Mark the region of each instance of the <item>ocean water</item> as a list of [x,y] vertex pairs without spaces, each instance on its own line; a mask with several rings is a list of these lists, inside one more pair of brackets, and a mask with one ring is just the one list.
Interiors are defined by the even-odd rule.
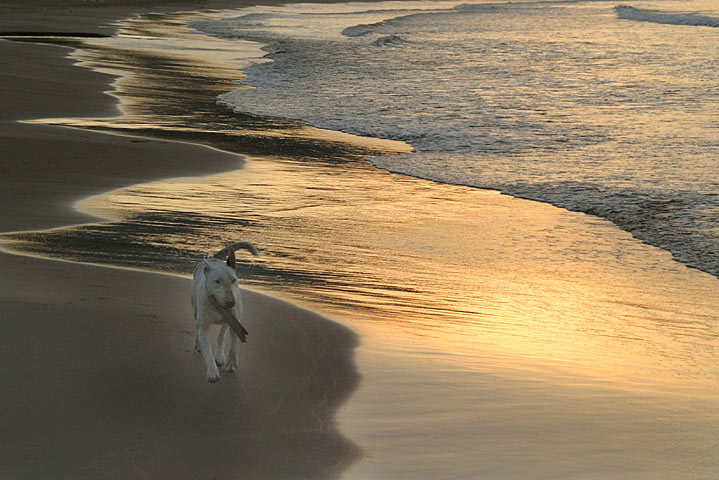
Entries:
[[641,240],[670,251],[677,260],[716,275],[719,271],[719,88],[716,73],[719,56],[719,9],[715,1],[618,3],[607,2],[503,2],[479,4],[448,2],[360,4],[321,6],[258,7],[218,19],[193,22],[192,28],[226,39],[259,41],[271,61],[247,67],[241,83],[252,88],[223,93],[217,100],[241,112],[302,120],[323,128],[407,142],[415,149],[410,155],[374,157],[370,162],[389,171],[448,183],[488,188],[606,218]]

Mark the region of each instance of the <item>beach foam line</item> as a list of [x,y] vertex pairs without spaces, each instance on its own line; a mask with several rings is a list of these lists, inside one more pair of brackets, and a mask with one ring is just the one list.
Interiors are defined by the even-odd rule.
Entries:
[[676,25],[714,27],[719,27],[719,18],[701,15],[694,13],[686,13],[670,12],[659,10],[647,10],[625,5],[617,5],[614,8],[618,18],[637,21],[642,21],[661,24]]

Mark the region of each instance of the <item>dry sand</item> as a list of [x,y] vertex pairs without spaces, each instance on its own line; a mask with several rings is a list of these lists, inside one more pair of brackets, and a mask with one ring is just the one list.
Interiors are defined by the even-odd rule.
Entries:
[[[352,360],[357,339],[350,330],[283,301],[246,291],[249,343],[242,347],[240,372],[224,375],[219,384],[207,384],[201,359],[192,352],[193,338],[188,279],[147,273],[0,254],[0,320],[6,341],[0,357],[2,385],[0,389],[0,479],[58,478],[207,478],[333,478],[359,456],[359,449],[337,431],[333,416],[359,382]],[[101,134],[59,127],[20,124],[15,120],[54,116],[116,114],[115,99],[101,92],[108,89],[109,76],[73,67],[61,47],[0,41],[0,231],[49,228],[89,220],[72,208],[72,203],[91,194],[155,178],[203,174],[236,168],[243,159],[199,146]],[[0,32],[45,31],[108,33],[107,23],[156,2],[33,2],[5,1],[0,6]],[[184,7],[240,5],[240,2],[184,2]],[[178,9],[178,3],[161,4],[163,9]]]

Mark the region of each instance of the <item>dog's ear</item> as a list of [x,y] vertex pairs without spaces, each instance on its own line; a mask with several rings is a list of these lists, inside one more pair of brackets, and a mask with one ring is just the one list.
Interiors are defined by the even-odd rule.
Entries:
[[206,275],[211,269],[210,263],[206,261],[208,260],[203,260],[203,270]]
[[230,248],[229,250],[229,254],[227,258],[227,265],[235,271],[237,267],[237,263],[235,254],[234,250]]

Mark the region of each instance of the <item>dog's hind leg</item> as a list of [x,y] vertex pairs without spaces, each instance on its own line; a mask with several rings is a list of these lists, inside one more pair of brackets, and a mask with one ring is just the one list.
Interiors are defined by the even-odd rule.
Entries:
[[199,335],[196,331],[194,346],[194,351],[197,353],[201,353],[201,349],[199,341]]
[[201,353],[201,348],[199,342],[199,337],[198,333],[199,329],[197,328],[198,314],[197,306],[193,295],[191,305],[192,303],[192,308],[193,318],[195,322],[196,327],[195,328],[196,332],[194,344],[194,351],[197,353]]
[[209,342],[208,341],[207,334],[210,327],[198,327],[198,334],[197,338],[207,369],[207,377],[209,382],[213,383],[219,380],[220,375],[214,360]]
[[228,330],[228,325],[222,323],[217,339],[215,355],[215,362],[218,367],[225,365],[226,361],[224,342],[227,330]]

